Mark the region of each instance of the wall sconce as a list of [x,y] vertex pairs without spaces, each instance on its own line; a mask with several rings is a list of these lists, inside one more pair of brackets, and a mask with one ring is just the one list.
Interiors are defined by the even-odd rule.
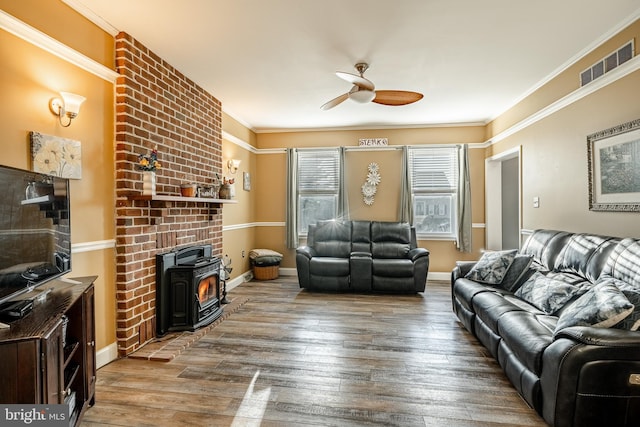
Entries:
[[[86,99],[85,97],[67,92],[60,92],[61,98],[52,98],[49,104],[50,110],[59,117],[60,124],[64,127],[69,127],[72,120],[79,114],[80,106]],[[68,120],[67,124],[63,124],[63,116],[67,116]]]
[[233,159],[229,159],[227,163],[228,169],[231,174],[235,174],[236,173],[241,162],[240,160]]

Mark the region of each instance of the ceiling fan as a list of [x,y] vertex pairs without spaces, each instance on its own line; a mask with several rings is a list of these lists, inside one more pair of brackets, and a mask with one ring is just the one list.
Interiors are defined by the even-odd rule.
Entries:
[[362,76],[369,67],[367,63],[356,63],[355,68],[360,75],[337,71],[336,75],[346,81],[353,84],[353,86],[350,91],[339,96],[329,101],[321,106],[321,110],[327,110],[332,108],[349,99],[359,103],[365,103],[372,102],[384,105],[393,106],[400,106],[413,103],[423,98],[422,94],[417,92],[394,90],[375,90],[375,84]]

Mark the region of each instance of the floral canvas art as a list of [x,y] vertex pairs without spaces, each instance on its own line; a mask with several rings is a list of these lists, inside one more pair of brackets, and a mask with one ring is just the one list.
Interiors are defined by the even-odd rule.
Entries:
[[48,135],[33,131],[30,133],[32,160],[32,170],[37,172],[65,178],[77,179],[81,179],[82,174],[81,155],[81,142],[56,136]]

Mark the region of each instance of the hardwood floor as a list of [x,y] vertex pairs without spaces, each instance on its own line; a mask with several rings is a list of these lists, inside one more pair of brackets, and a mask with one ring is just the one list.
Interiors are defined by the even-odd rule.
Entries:
[[87,411],[82,426],[118,425],[123,426],[438,426],[454,427],[503,426],[546,426],[543,420],[527,406],[510,384],[497,363],[457,321],[452,311],[448,283],[429,282],[425,293],[417,295],[367,295],[316,293],[300,289],[294,277],[282,277],[273,281],[245,283],[229,292],[229,298],[248,297],[248,301],[227,319],[170,362],[121,359],[98,370],[96,405]]

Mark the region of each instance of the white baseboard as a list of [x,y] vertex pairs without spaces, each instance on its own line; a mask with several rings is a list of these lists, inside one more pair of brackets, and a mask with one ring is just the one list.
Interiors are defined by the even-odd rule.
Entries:
[[[248,271],[243,274],[228,282],[227,285],[227,290],[230,290],[244,282],[249,281],[253,278],[253,273],[250,271]],[[449,281],[451,276],[451,272],[428,272],[428,280]],[[297,272],[296,268],[280,268],[278,273],[282,276],[297,276]]]
[[428,280],[441,281],[450,281],[451,276],[451,272],[429,272],[427,278]]
[[99,368],[117,359],[118,358],[117,343],[115,342],[101,349],[96,352],[96,368]]

